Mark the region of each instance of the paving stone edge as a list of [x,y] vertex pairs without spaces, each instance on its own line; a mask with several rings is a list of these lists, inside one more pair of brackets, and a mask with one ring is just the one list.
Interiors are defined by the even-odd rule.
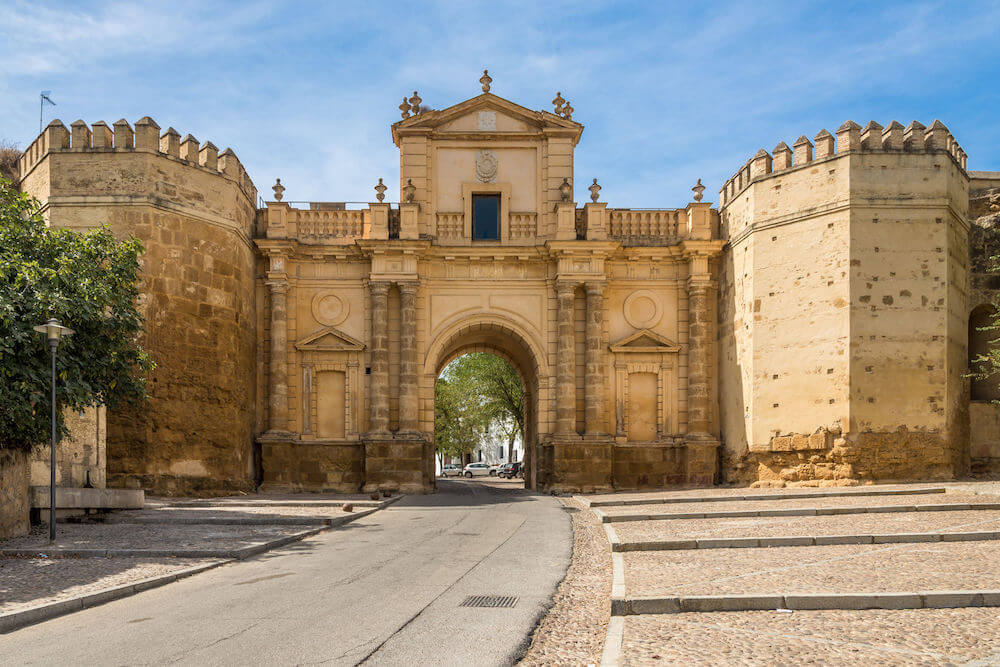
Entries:
[[814,508],[776,509],[729,511],[641,514],[627,514],[609,515],[596,508],[591,509],[602,523],[614,523],[640,521],[686,519],[740,518],[786,516],[819,516],[882,513],[907,513],[912,512],[1000,510],[1000,502],[968,503],[871,506],[872,507],[857,506]]
[[[946,533],[941,532],[921,533],[833,535],[809,536],[743,537],[721,538],[695,538],[675,540],[658,540],[627,542],[622,542],[615,533],[608,533],[612,551],[617,553],[646,551],[733,548],[754,548],[804,546],[822,546],[839,545],[976,541],[993,541],[1000,540],[1000,531],[977,531]],[[615,539],[611,541],[610,534],[615,534]],[[602,524],[609,528],[610,524]]]
[[588,499],[582,496],[575,496],[579,501],[589,507],[615,507],[639,505],[715,502],[748,501],[791,500],[836,497],[858,497],[937,494],[943,494],[947,492],[946,487],[934,487],[917,489],[889,489],[869,490],[857,492],[837,492],[833,491],[781,494],[752,494],[735,496],[703,496],[609,500],[604,501]]
[[[152,556],[212,557],[221,559],[214,562],[185,568],[174,572],[113,587],[55,602],[0,614],[0,634],[4,634],[57,617],[127,597],[230,563],[239,561],[340,526],[373,513],[399,500],[403,495],[398,495],[379,505],[347,516],[331,519],[327,525],[235,550],[213,551],[185,551],[118,549],[70,549],[64,550],[12,549],[0,550],[0,556],[13,555],[22,557],[42,554],[75,557],[135,557]],[[204,556],[196,554],[217,554]]]

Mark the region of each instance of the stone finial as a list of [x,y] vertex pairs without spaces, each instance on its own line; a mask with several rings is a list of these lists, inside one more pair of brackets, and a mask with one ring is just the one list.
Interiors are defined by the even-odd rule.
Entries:
[[238,179],[240,166],[237,156],[231,148],[227,147],[219,156],[219,169],[224,173]]
[[44,132],[46,136],[46,143],[50,150],[57,150],[70,148],[71,137],[70,132],[59,119],[53,119],[46,127]]
[[208,141],[201,148],[199,152],[199,164],[202,166],[212,170],[217,170],[218,166],[218,149],[212,142]]
[[481,84],[482,90],[485,94],[490,92],[490,85],[493,79],[488,75],[488,70],[484,69],[483,72],[483,76],[478,80]]
[[563,109],[563,117],[567,120],[572,120],[572,116],[574,109],[567,100],[566,106]]
[[412,179],[408,179],[406,185],[402,189],[403,198],[403,202],[408,203],[413,203],[415,198],[416,191],[416,187],[412,183]]
[[275,184],[272,188],[274,195],[275,201],[280,202],[283,197],[283,193],[286,189],[281,183],[280,178],[277,178]]
[[906,128],[903,135],[904,143],[905,150],[917,151],[924,150],[925,146],[925,126],[914,119]]
[[594,177],[592,185],[591,184],[588,188],[591,194],[591,198],[592,202],[597,203],[599,198],[599,193],[602,188],[598,183],[598,179]]
[[695,193],[693,197],[695,202],[701,202],[703,198],[704,194],[705,186],[701,183],[701,179],[698,177],[696,185],[690,189]]
[[881,136],[883,127],[875,121],[869,121],[861,131],[861,136],[862,148],[869,150],[881,150],[882,146],[882,140]]
[[860,133],[861,127],[855,122],[848,120],[838,128],[836,132],[837,140],[837,152],[841,153],[853,150],[857,150],[861,148],[861,138]]
[[813,145],[805,135],[801,135],[793,145],[794,163],[797,166],[813,161]]
[[814,137],[815,147],[815,155],[816,159],[830,156],[834,154],[834,137],[827,130],[823,129]]
[[134,133],[132,128],[126,120],[123,118],[113,124],[114,140],[114,148],[134,148]]
[[776,145],[772,152],[773,158],[773,169],[778,170],[790,168],[792,165],[792,150],[788,147],[786,143],[783,141]]
[[376,186],[374,186],[374,189],[377,193],[376,197],[379,202],[383,202],[385,197],[385,191],[387,190],[387,186],[384,185],[382,176],[380,177]]
[[568,178],[564,177],[562,184],[558,187],[560,195],[560,200],[563,202],[570,202],[572,197],[572,186],[568,183]]
[[566,100],[561,97],[561,92],[557,92],[556,97],[552,101],[554,108],[554,114],[560,116],[562,115],[563,111],[563,107],[566,103]]
[[147,116],[142,118],[135,123],[135,147],[139,149],[145,149],[159,152],[159,147],[160,127],[151,117]]
[[882,136],[882,145],[884,149],[891,150],[902,150],[904,146],[903,132],[905,128],[897,121],[893,120],[883,131]]
[[407,100],[408,99],[404,96],[401,103],[398,107],[400,110],[402,119],[406,119],[410,117],[410,113],[411,107]]
[[408,102],[412,110],[415,115],[421,113],[420,105],[422,100],[419,96],[417,91],[414,91],[413,96],[409,98]]

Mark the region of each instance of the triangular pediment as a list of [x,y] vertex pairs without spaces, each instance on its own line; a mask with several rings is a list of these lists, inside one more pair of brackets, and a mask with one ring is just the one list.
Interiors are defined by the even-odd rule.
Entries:
[[[481,130],[475,122],[478,113],[482,111],[491,111],[507,119],[507,123],[501,122],[497,125],[510,127],[515,132],[520,125],[521,131],[539,132],[546,128],[564,130],[568,130],[577,135],[582,132],[583,126],[575,121],[566,119],[549,112],[532,110],[490,93],[485,93],[444,109],[428,111],[399,121],[392,125],[393,138],[398,141],[398,135],[412,132],[429,131],[437,133],[446,133],[490,132],[490,130]],[[463,122],[464,119],[472,119],[473,123]]]
[[666,338],[647,329],[642,329],[610,346],[611,351],[620,353],[633,352],[656,352],[660,353],[675,352],[680,351],[680,346]]
[[296,342],[294,348],[304,351],[308,350],[315,351],[361,351],[366,347],[363,343],[333,327],[326,327]]

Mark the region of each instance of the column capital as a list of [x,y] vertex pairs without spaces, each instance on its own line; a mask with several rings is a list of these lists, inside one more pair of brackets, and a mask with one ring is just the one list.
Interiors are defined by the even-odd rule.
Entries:
[[558,279],[555,283],[557,293],[573,292],[580,283],[580,280],[564,279]]
[[588,294],[602,295],[606,284],[606,280],[587,280],[583,283]]
[[397,281],[397,286],[401,293],[415,294],[419,286],[420,282],[417,280],[410,281]]
[[387,280],[369,280],[368,285],[369,289],[374,293],[387,293],[389,289],[391,283]]

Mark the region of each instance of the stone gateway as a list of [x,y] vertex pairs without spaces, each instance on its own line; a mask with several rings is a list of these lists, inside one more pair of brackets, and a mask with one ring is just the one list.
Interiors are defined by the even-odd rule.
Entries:
[[41,200],[52,225],[81,229],[104,223],[144,241],[143,309],[147,324],[144,342],[156,361],[148,404],[137,413],[107,413],[107,481],[163,493],[215,493],[249,490],[434,490],[434,384],[444,365],[467,352],[489,352],[507,359],[523,378],[526,395],[526,484],[538,490],[582,491],[738,482],[764,484],[849,484],[867,480],[947,478],[1000,462],[1000,442],[971,443],[975,434],[1000,433],[995,405],[969,400],[969,314],[998,293],[986,279],[971,293],[969,200],[1000,188],[1000,173],[966,171],[966,155],[941,122],[843,127],[758,153],[721,188],[719,209],[703,201],[700,179],[691,203],[671,209],[608,208],[596,179],[584,178],[591,202],[575,202],[574,152],[584,130],[559,94],[553,112],[531,110],[492,94],[486,81],[483,94],[442,110],[428,110],[415,92],[390,130],[400,154],[400,203],[386,203],[380,178],[375,202],[355,210],[331,201],[296,207],[282,200],[286,185],[275,184],[273,200],[258,208],[257,190],[234,154],[144,118],[135,123],[51,123],[20,159],[20,187]]

